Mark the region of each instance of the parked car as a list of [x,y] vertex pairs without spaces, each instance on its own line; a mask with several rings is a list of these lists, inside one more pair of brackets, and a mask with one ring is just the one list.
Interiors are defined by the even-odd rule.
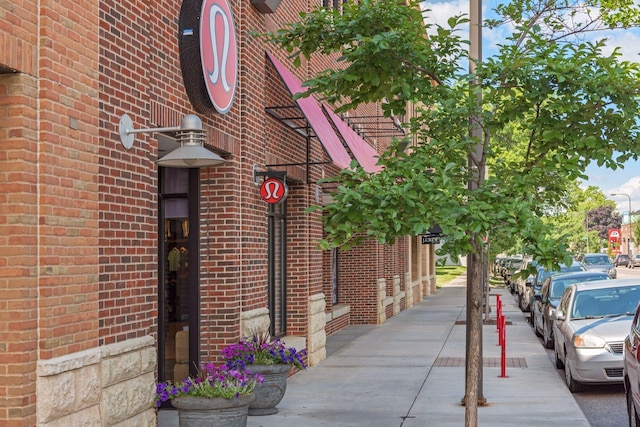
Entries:
[[570,284],[588,282],[600,280],[610,280],[609,274],[593,271],[581,271],[570,273],[561,273],[547,277],[543,283],[540,294],[534,297],[532,312],[532,322],[536,335],[542,337],[545,348],[550,349],[554,347],[553,324],[553,317],[556,308],[565,290]]
[[629,259],[628,266],[628,268],[634,269],[636,267],[640,267],[640,254],[636,254],[636,255]]
[[[555,274],[582,271],[587,271],[583,264],[575,260],[573,260],[572,264],[568,266],[563,263],[559,264],[560,270],[548,270],[541,266],[537,266],[537,274],[534,276],[527,279],[523,299],[528,305],[529,311],[531,311],[533,307],[533,301],[535,296],[540,294],[541,288],[543,283],[546,278]],[[532,325],[534,325],[533,312],[530,321]]]
[[629,262],[630,258],[628,254],[618,254],[615,259],[613,263],[615,267],[623,266],[627,266]]
[[537,262],[530,257],[524,257],[520,270],[516,272],[516,278],[511,282],[514,289],[514,293],[516,293],[518,298],[518,303],[521,310],[525,311],[529,311],[529,300],[524,301],[523,297],[526,291],[527,283],[531,281],[533,276],[531,273],[537,271]]
[[512,280],[512,275],[521,268],[522,262],[522,258],[511,258],[507,264],[504,272],[504,276],[505,284],[512,294],[515,292],[515,284]]
[[597,271],[601,271],[609,274],[611,278],[615,279],[617,276],[617,272],[612,262],[606,254],[598,253],[591,253],[582,255],[579,260],[583,263],[588,270]]
[[494,277],[502,277],[502,270],[508,258],[502,255],[501,256],[497,256],[494,261],[493,266],[492,272]]
[[636,309],[629,333],[624,342],[623,353],[623,367],[624,387],[626,397],[629,426],[640,426],[640,416],[638,415],[640,410],[640,313],[640,304]]
[[601,384],[623,383],[623,353],[624,341],[629,331],[640,296],[640,279],[621,279],[572,284],[566,289],[555,312],[553,327],[555,342],[554,346],[556,367],[564,368],[566,384],[571,392],[577,392],[581,390],[583,383]]

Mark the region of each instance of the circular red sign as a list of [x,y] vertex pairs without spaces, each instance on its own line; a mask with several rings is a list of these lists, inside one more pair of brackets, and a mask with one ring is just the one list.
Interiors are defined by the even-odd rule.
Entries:
[[265,180],[262,184],[260,188],[260,192],[262,199],[268,203],[274,204],[285,200],[288,192],[288,188],[286,184],[281,180],[277,178],[270,178]]
[[200,26],[200,45],[202,65],[206,88],[213,105],[218,112],[223,114],[229,111],[232,105],[237,85],[238,76],[238,55],[236,34],[233,16],[227,0],[204,0],[202,4]]

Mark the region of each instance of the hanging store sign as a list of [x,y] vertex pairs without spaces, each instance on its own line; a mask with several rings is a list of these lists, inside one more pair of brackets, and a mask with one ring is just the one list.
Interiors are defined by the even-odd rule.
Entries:
[[284,181],[279,178],[268,178],[261,183],[260,192],[261,198],[266,202],[272,204],[280,203],[286,199],[288,192],[288,187]]
[[421,235],[421,244],[439,244],[443,236],[442,230],[440,226],[436,224],[429,229],[425,235]]
[[422,235],[421,238],[421,243],[424,244],[439,244],[441,241],[441,236],[429,235]]
[[184,0],[181,7],[179,23],[179,53],[184,85],[189,99],[196,111],[206,114],[217,112],[224,114],[230,110],[234,101],[238,78],[238,50],[235,25],[230,6],[227,0]]

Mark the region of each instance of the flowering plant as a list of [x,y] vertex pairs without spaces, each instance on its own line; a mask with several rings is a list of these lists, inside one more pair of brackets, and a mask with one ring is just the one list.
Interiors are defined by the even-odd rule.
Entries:
[[244,370],[247,365],[261,365],[292,364],[299,369],[307,369],[303,358],[307,354],[305,350],[298,351],[292,347],[287,347],[280,339],[270,342],[268,334],[263,334],[259,336],[253,335],[252,338],[244,337],[237,343],[224,348],[222,352],[222,357],[227,361],[226,366],[232,369]]
[[201,364],[199,369],[195,378],[190,377],[180,382],[176,383],[169,381],[158,384],[156,390],[156,404],[159,408],[163,401],[164,402],[173,398],[183,396],[190,396],[210,398],[220,397],[227,399],[237,398],[241,395],[246,395],[252,393],[257,383],[262,383],[264,379],[262,375],[246,370],[237,370],[224,365],[217,367],[210,363],[206,364]]

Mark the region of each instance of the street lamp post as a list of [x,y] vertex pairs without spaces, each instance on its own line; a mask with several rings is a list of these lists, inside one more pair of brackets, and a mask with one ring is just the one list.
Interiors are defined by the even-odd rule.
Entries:
[[630,257],[631,255],[630,249],[631,233],[631,196],[627,194],[623,193],[612,193],[609,195],[614,196],[626,196],[628,199],[628,217],[629,235],[627,238],[627,253]]

